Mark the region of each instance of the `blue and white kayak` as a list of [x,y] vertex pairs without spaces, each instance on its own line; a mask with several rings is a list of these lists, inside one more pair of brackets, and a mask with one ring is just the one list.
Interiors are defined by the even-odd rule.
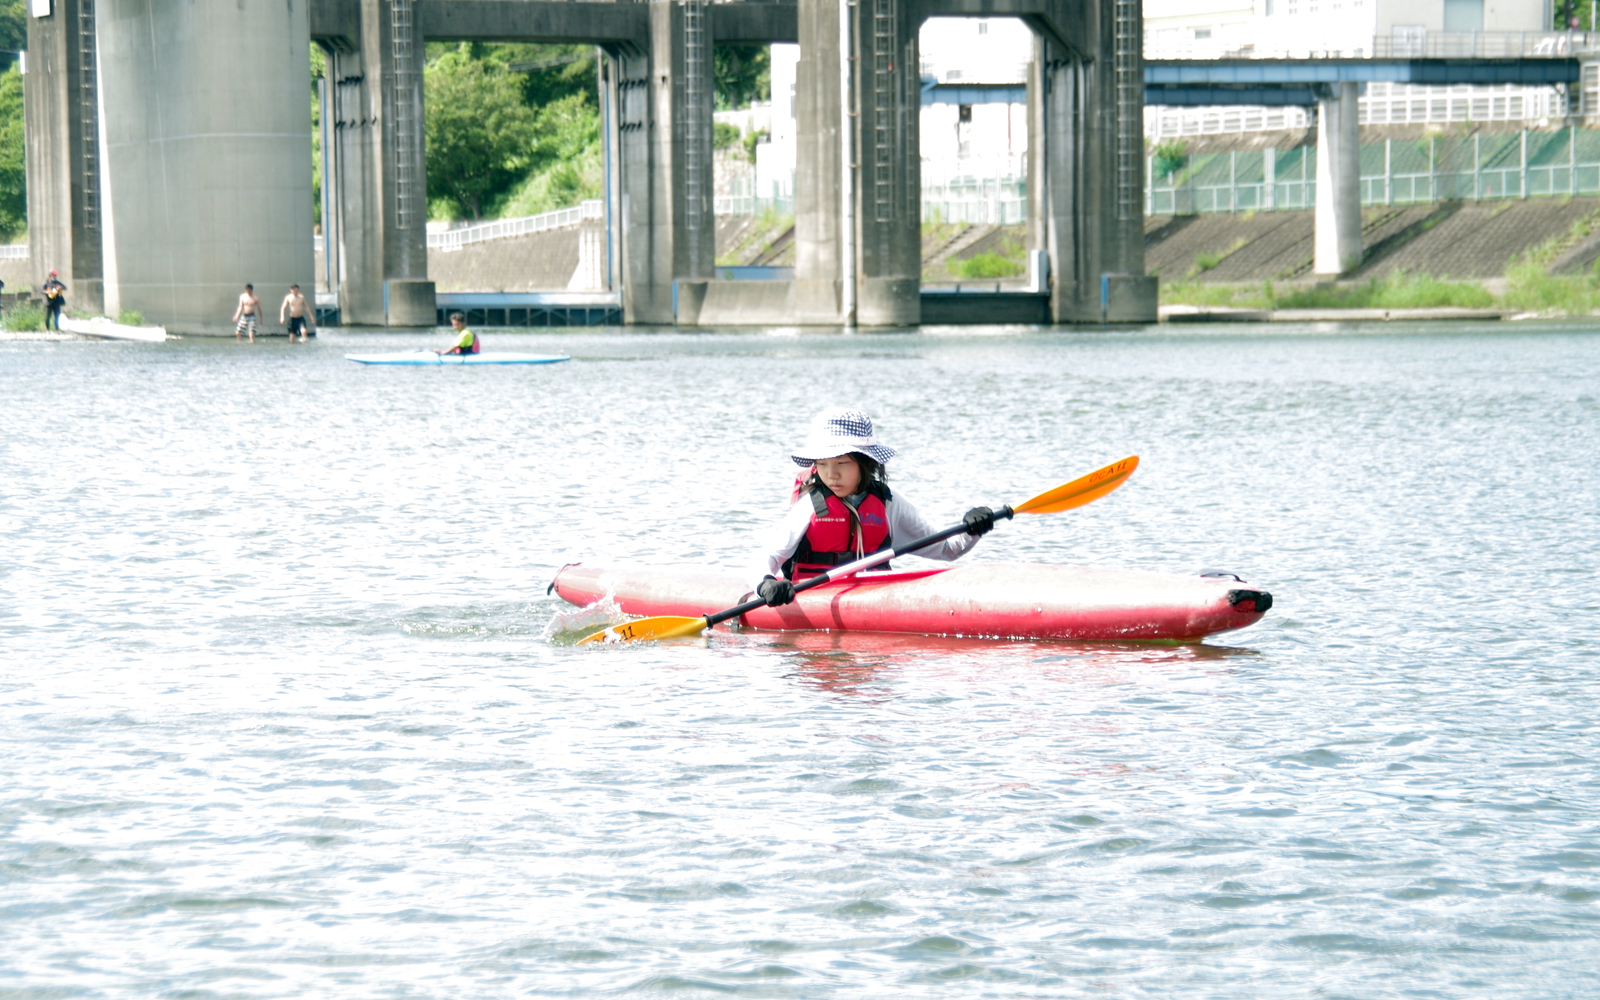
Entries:
[[345,358],[362,364],[393,365],[494,365],[519,364],[548,364],[570,360],[568,355],[544,355],[484,352],[479,354],[457,355],[436,354],[432,351],[416,351],[416,352],[382,354],[346,354]]

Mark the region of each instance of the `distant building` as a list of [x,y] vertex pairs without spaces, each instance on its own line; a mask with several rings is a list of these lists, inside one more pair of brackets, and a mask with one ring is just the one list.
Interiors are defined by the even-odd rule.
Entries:
[[1425,54],[1429,36],[1445,34],[1549,32],[1552,15],[1551,0],[1251,0],[1145,0],[1145,51],[1149,58],[1216,58],[1230,56],[1276,56],[1303,58],[1325,55],[1363,56]]

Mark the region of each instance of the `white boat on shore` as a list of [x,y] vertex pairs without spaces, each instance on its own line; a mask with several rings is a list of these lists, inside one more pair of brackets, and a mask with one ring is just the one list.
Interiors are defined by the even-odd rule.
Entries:
[[106,317],[95,317],[86,321],[62,316],[58,321],[61,331],[107,339],[126,340],[149,342],[163,342],[169,338],[165,328],[158,326],[134,326],[118,323]]

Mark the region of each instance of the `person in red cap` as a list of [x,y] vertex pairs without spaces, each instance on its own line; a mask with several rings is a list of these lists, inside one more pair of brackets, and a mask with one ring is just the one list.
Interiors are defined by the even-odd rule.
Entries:
[[49,277],[43,285],[41,290],[45,298],[46,314],[46,329],[54,329],[59,330],[59,321],[60,315],[66,304],[65,294],[67,287],[59,279],[57,270],[52,269],[49,273]]

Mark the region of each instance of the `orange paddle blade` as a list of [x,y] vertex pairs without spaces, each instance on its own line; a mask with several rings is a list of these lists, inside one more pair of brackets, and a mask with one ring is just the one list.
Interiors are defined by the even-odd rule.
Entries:
[[659,616],[639,619],[614,625],[591,634],[580,640],[578,644],[645,641],[698,636],[705,628],[705,618],[693,618],[677,616]]
[[1130,456],[1080,478],[1036,496],[1014,507],[1014,513],[1044,514],[1064,511],[1085,505],[1106,495],[1121,486],[1138,466],[1138,456]]

